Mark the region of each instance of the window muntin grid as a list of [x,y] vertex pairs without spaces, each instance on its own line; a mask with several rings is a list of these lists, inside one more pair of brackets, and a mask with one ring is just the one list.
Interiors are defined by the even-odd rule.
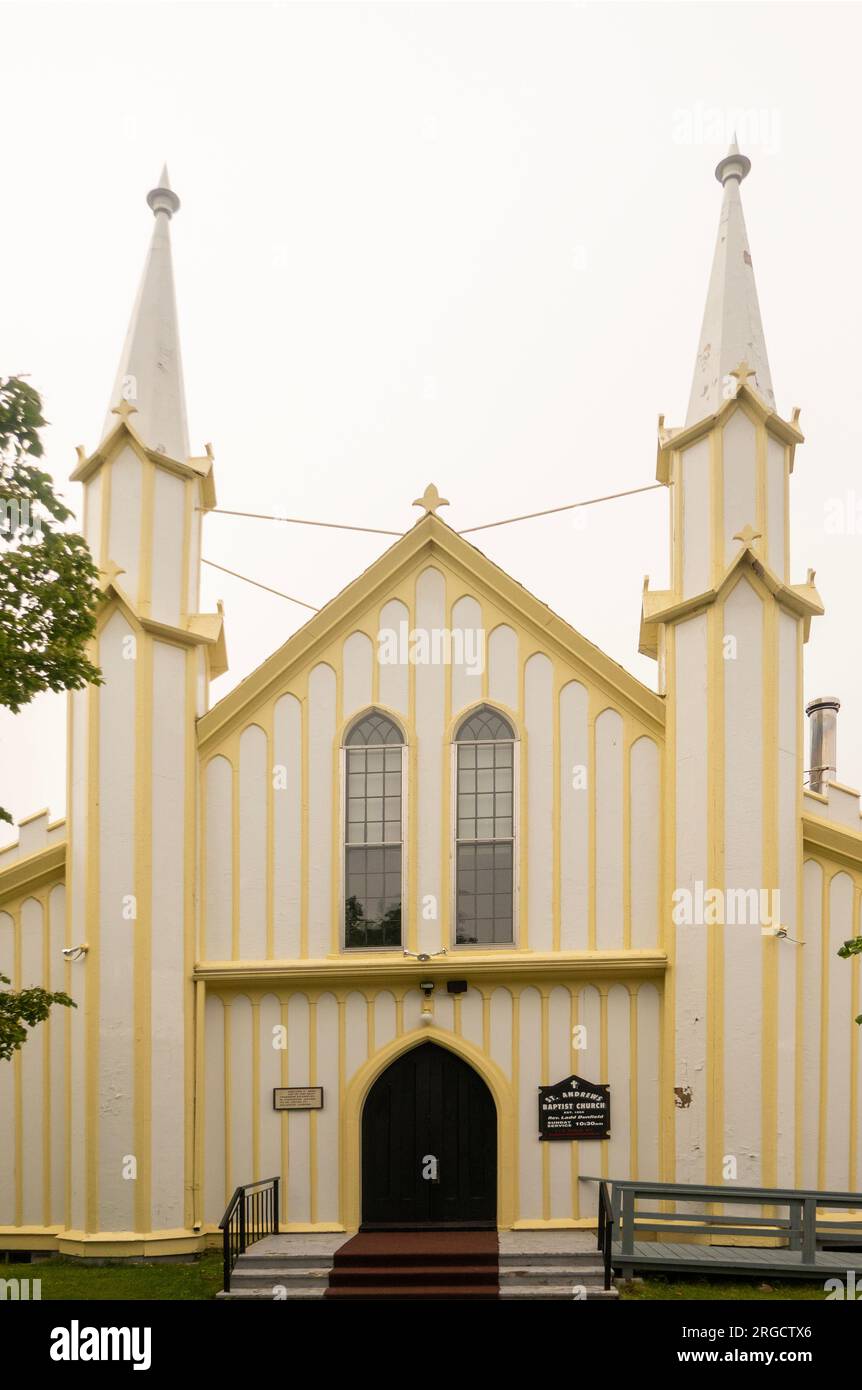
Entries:
[[344,756],[345,804],[345,947],[398,947],[401,943],[403,804],[403,737],[395,723],[374,710],[355,725],[346,738]]
[[456,944],[511,944],[514,939],[514,802],[515,752],[514,733],[507,721],[492,708],[483,705],[462,724],[456,735],[456,851],[455,874]]

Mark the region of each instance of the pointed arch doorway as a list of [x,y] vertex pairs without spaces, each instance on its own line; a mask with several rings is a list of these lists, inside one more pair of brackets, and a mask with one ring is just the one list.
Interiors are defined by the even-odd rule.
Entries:
[[484,1080],[473,1067],[449,1049],[430,1042],[424,1042],[397,1057],[377,1078],[366,1099],[362,1115],[362,1229],[496,1229],[497,1219],[497,1114],[494,1099]]

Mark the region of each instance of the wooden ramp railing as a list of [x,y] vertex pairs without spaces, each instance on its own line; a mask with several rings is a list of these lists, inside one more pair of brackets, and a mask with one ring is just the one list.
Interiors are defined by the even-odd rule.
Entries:
[[[772,1273],[794,1278],[862,1270],[862,1193],[810,1190],[682,1184],[583,1177],[599,1184],[599,1241],[601,1249],[611,1228],[612,1265],[628,1277],[637,1269],[667,1272],[670,1268],[703,1273]],[[739,1206],[760,1208],[759,1216],[737,1210]],[[829,1217],[835,1212],[845,1213],[840,1221]]]

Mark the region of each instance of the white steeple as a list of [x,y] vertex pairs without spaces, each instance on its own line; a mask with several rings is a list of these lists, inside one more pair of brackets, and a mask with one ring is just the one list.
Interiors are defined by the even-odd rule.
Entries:
[[137,409],[131,420],[133,427],[148,447],[184,463],[190,455],[170,241],[170,220],[181,204],[170,185],[165,165],[158,186],[147,195],[147,201],[154,214],[155,220],[151,242],[120,361],[103,434],[103,439],[117,424],[116,407],[126,400]]
[[740,194],[740,184],[750,170],[750,160],[740,153],[734,138],[727,156],[719,162],[715,172],[724,189],[718,234],[700,337],[686,422],[688,428],[718,410],[727,398],[730,374],[744,361],[750,370],[749,383],[772,409],[775,404],[770,372]]

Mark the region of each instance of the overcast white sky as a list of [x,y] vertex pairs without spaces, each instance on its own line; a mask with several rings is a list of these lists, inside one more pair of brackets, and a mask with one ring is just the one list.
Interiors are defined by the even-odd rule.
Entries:
[[[144,200],[165,159],[183,206],[172,227],[193,452],[213,441],[220,506],[404,529],[419,515],[409,505],[431,479],[453,503],[443,516],[458,528],[654,481],[656,415],[683,423],[722,193],[712,174],[738,111],[746,112],[740,142],[754,163],[743,196],[778,407],[786,415],[798,403],[805,435],[792,484],[793,580],[814,566],[827,610],[806,650],[806,694],[839,694],[839,778],[862,784],[862,663],[859,658],[862,509],[859,60],[862,20],[858,4],[294,3],[27,3],[1,3],[4,117],[0,371],[27,372],[46,400],[48,465],[64,487],[77,445],[96,446],[153,220]],[[487,554],[641,679],[654,685],[654,664],[636,654],[642,576],[659,588],[667,581],[666,495],[659,491],[580,513],[532,521],[475,538]],[[213,516],[206,521],[204,555],[320,606],[384,549],[385,539]],[[0,715],[0,801],[20,818],[45,805],[64,814],[65,696],[47,696],[16,719]],[[204,571],[204,608],[225,599],[230,672],[213,687],[217,699],[302,624],[305,611],[213,571]],[[830,498],[859,513],[837,536],[824,526]]]

